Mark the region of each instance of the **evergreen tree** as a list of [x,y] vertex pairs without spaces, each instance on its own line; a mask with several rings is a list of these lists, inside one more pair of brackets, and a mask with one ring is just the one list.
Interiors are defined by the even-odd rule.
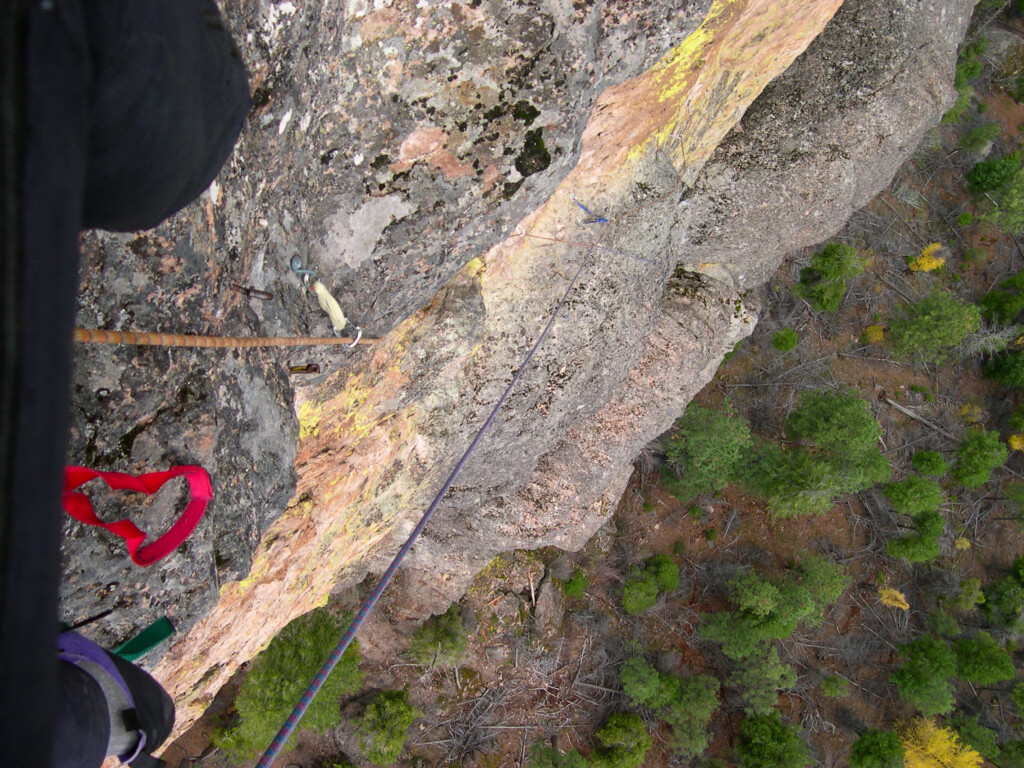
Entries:
[[749,715],[766,715],[775,710],[778,702],[778,691],[792,688],[796,683],[796,673],[789,665],[782,662],[775,647],[766,643],[761,643],[755,652],[746,658],[730,677],[729,682],[741,690],[744,702],[744,711]]
[[887,552],[890,557],[905,559],[910,562],[929,562],[935,559],[940,553],[939,540],[944,532],[945,520],[939,511],[921,512],[914,519],[916,534],[909,534],[888,543]]
[[740,737],[736,748],[738,768],[804,768],[812,764],[807,746],[800,737],[797,729],[784,724],[778,712],[774,711],[768,714],[745,717],[740,727]]
[[883,486],[883,493],[890,501],[897,512],[913,516],[925,512],[933,512],[941,506],[944,500],[940,485],[935,480],[917,475],[909,475],[905,480]]
[[980,430],[972,431],[956,451],[954,464],[951,471],[951,478],[958,483],[972,489],[978,487],[989,480],[992,470],[1004,464],[1008,457],[1007,449],[1000,440],[997,432]]
[[988,760],[995,760],[999,755],[1000,750],[997,741],[998,735],[995,731],[980,724],[978,716],[968,716],[960,711],[948,722],[956,731],[961,741],[968,746],[976,751]]
[[926,362],[941,362],[949,349],[958,346],[967,334],[977,331],[980,326],[980,311],[976,305],[965,304],[953,295],[937,288],[919,301],[899,308],[891,319],[888,336],[894,355],[904,358],[918,358]]
[[1024,308],[1024,270],[1015,275],[1000,282],[980,300],[979,305],[982,314],[988,319],[1003,325],[1012,323]]
[[952,687],[947,679],[956,673],[956,660],[953,652],[945,642],[930,636],[923,636],[899,647],[900,653],[907,658],[903,667],[891,674],[890,679],[897,687],[901,696],[918,709],[923,715],[930,716],[948,713],[954,705]]
[[766,496],[772,514],[781,517],[824,512],[831,508],[836,496],[861,490],[889,478],[892,471],[876,445],[881,431],[868,403],[851,391],[811,391],[803,394],[798,406],[786,421],[786,433],[795,446],[786,452],[762,447],[751,455],[752,468],[743,480],[750,491]]
[[1016,671],[1012,660],[1005,648],[984,631],[979,631],[973,638],[962,638],[954,642],[954,651],[956,656],[958,676],[978,685],[990,685],[997,682],[1013,679]]
[[638,768],[644,764],[647,752],[652,745],[652,740],[641,718],[632,713],[613,713],[595,733],[597,745],[591,758],[591,762],[594,768]]
[[1010,628],[1016,630],[1023,628],[1022,613],[1024,609],[1024,557],[1018,556],[1013,562],[1009,574],[1003,578],[992,582],[983,588],[982,611],[987,619],[997,626]]
[[837,312],[849,281],[863,273],[866,266],[866,259],[859,256],[856,248],[840,243],[832,242],[825,245],[822,250],[812,255],[810,266],[801,270],[799,282],[793,286],[792,293],[809,301],[813,309],[820,311]]
[[[213,740],[239,763],[250,760],[264,750],[336,643],[339,632],[349,617],[332,615],[327,609],[318,609],[302,616],[289,623],[254,660],[234,704],[239,717],[238,725],[217,730]],[[302,727],[321,733],[336,726],[339,720],[338,702],[342,696],[358,691],[362,685],[363,675],[359,668],[359,646],[356,640],[342,657],[333,674],[325,682],[320,695],[310,705],[302,722]],[[295,745],[294,734],[285,745],[287,749]]]
[[750,428],[744,418],[738,415],[730,402],[726,400],[720,409],[714,410],[691,403],[682,417],[678,419],[666,445],[666,456],[670,465],[676,469],[676,474],[666,474],[666,486],[673,495],[684,501],[696,495],[718,492],[731,481],[736,467],[751,444]]
[[915,469],[922,474],[941,478],[947,473],[949,468],[943,458],[940,452],[923,450],[916,453],[912,459],[912,464]]
[[904,750],[900,740],[896,734],[869,728],[858,739],[853,745],[849,759],[849,768],[903,768],[904,760]]
[[1024,352],[1012,350],[991,357],[983,364],[983,376],[1005,386],[1024,387]]

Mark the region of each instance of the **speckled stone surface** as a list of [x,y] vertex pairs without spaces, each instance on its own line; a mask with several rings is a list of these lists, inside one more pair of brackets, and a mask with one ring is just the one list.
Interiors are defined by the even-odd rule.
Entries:
[[[225,9],[252,72],[255,105],[239,146],[215,185],[200,200],[159,229],[133,236],[86,235],[80,325],[108,328],[241,335],[329,334],[329,322],[286,266],[296,253],[319,273],[351,318],[382,342],[356,351],[211,351],[80,348],[70,462],[139,472],[178,462],[210,466],[218,496],[194,539],[164,564],[142,574],[103,535],[68,525],[64,608],[71,620],[114,606],[117,610],[90,630],[104,642],[121,641],[161,612],[174,612],[183,634],[149,659],[179,704],[179,729],[188,725],[238,664],[253,656],[285,622],[381,569],[485,417],[581,262],[584,274],[534,365],[401,573],[389,600],[410,616],[442,611],[494,553],[517,547],[579,547],[612,511],[643,445],[667,427],[757,318],[743,292],[773,271],[787,250],[824,239],[888,179],[951,100],[952,62],[972,4],[964,0],[875,1],[739,0],[732,2],[361,2],[227,3]],[[159,530],[176,502],[173,489],[148,506],[146,522]],[[286,363],[319,363],[321,375],[288,378]],[[589,225],[570,192],[611,223]],[[232,283],[270,291],[273,300],[246,299]]]

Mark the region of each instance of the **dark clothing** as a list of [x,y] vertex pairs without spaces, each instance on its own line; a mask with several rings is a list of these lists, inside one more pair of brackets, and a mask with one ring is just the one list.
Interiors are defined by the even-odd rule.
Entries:
[[[79,232],[88,226],[124,230],[152,227],[204,191],[230,153],[249,107],[245,68],[212,0],[4,0],[0,14],[0,323],[0,635],[0,748],[5,768],[94,765],[90,745],[67,743],[69,733],[104,728],[87,675],[55,661],[61,520],[60,499],[68,423]],[[56,733],[62,734],[59,750],[52,748]]]

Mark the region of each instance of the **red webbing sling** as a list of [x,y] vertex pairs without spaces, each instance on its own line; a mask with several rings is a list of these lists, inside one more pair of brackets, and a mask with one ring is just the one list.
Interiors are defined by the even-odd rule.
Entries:
[[[209,474],[200,466],[179,466],[166,471],[150,473],[136,476],[118,472],[103,472],[78,466],[70,466],[65,469],[63,508],[73,517],[83,523],[101,527],[124,539],[131,558],[137,565],[148,566],[168,555],[188,538],[201,519],[212,496],[212,488]],[[169,480],[184,476],[188,481],[191,498],[183,513],[167,532],[143,547],[147,535],[128,519],[106,524],[97,517],[88,496],[73,491],[98,476],[113,490],[130,490],[152,495]]]

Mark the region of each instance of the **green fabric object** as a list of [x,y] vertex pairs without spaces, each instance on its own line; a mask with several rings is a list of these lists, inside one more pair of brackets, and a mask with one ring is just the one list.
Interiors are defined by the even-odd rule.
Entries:
[[156,620],[134,637],[113,650],[116,655],[133,662],[139,658],[175,633],[175,629],[168,618],[164,616]]

